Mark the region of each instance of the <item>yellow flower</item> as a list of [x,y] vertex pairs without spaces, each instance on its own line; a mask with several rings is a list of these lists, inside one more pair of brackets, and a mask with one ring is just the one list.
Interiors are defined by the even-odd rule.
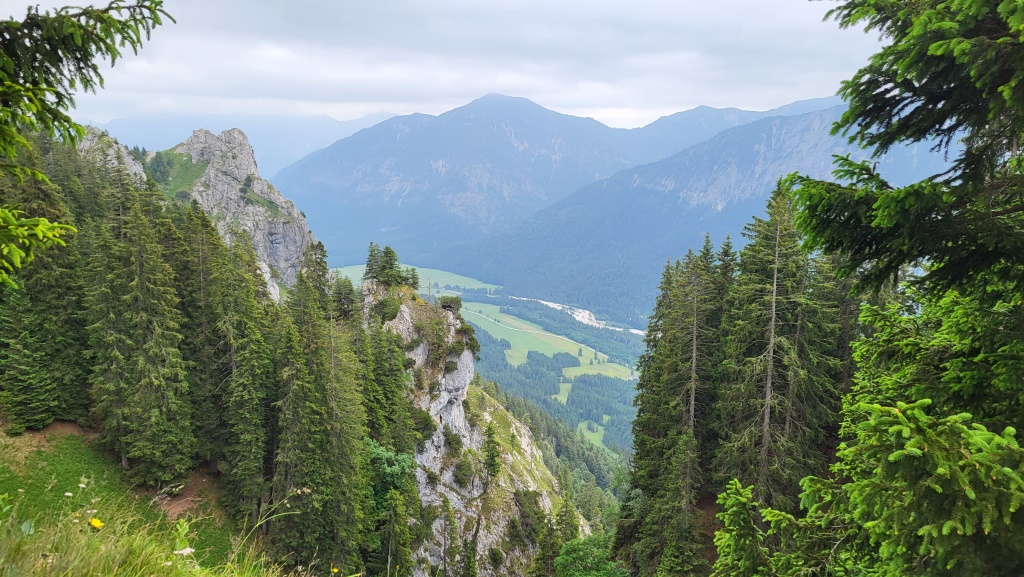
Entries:
[[332,573],[338,573],[339,571],[340,570],[336,567],[332,567]]
[[98,529],[102,528],[105,524],[100,520],[94,517],[89,520],[89,523],[93,528]]

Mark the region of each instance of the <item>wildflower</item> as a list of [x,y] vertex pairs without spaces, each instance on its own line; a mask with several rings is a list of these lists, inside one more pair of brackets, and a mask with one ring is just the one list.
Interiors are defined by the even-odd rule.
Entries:
[[95,517],[94,517],[89,520],[89,523],[93,528],[98,529],[102,528],[105,524],[99,519]]
[[67,492],[63,495],[66,497],[73,497],[73,493],[69,492]]
[[73,519],[72,522],[74,523],[78,523],[80,522],[79,519]]
[[170,566],[172,565],[172,561],[167,561],[163,563],[166,566]]
[[190,555],[195,551],[193,548],[186,546],[186,547],[180,550],[174,551],[172,552],[176,555],[181,555],[183,556]]
[[25,492],[24,489],[20,488],[16,490],[20,493],[24,493]]
[[340,570],[336,567],[333,567],[332,565],[332,570],[331,568],[332,573],[338,573],[339,571]]
[[86,513],[91,515],[92,514],[96,513],[98,511],[95,509],[90,509],[92,510],[87,510]]
[[79,483],[78,486],[80,488],[85,489],[87,486],[83,483]]

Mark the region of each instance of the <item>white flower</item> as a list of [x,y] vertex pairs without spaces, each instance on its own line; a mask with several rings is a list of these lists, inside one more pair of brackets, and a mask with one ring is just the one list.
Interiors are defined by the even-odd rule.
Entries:
[[73,494],[71,492],[67,492],[63,495],[66,497],[73,497]]
[[84,483],[80,483],[79,485],[78,483],[78,487],[84,489],[87,487]]
[[190,555],[195,551],[193,548],[186,546],[186,547],[180,550],[174,551],[172,552],[176,555],[181,555],[183,556]]

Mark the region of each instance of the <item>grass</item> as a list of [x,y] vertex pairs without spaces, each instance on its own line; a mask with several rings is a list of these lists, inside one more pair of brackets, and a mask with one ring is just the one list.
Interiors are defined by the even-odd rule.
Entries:
[[[96,510],[95,516],[106,522],[105,516],[108,509],[137,525],[150,527],[155,531],[171,531],[175,526],[157,506],[150,504],[151,492],[136,490],[125,478],[119,464],[108,454],[91,446],[87,441],[79,436],[52,433],[44,439],[39,434],[27,434],[16,437],[0,436],[0,495],[9,495],[21,519],[51,522],[54,518],[81,527],[87,520],[85,511]],[[233,548],[232,539],[238,528],[220,512],[211,498],[205,501],[207,509],[188,522],[194,541],[189,544],[196,549],[192,557],[202,565],[221,564],[227,561]],[[73,571],[67,574],[102,574]],[[72,518],[75,512],[80,517]]]
[[614,454],[614,453],[603,444],[603,439],[605,431],[605,427],[603,425],[597,424],[597,432],[588,431],[587,424],[593,421],[583,421],[577,425],[577,431],[586,439],[594,444],[603,448]]
[[560,389],[559,393],[552,396],[552,397],[563,405],[567,404],[568,396],[571,391],[572,387],[572,383],[560,383],[559,385]]
[[595,355],[594,349],[562,336],[543,330],[540,326],[511,315],[501,313],[499,306],[472,302],[463,304],[461,311],[463,316],[496,338],[508,340],[513,347],[505,352],[509,364],[516,365],[526,362],[528,351],[537,351],[552,357],[556,352],[564,352],[575,356],[582,349],[581,366],[563,369],[563,375],[570,378],[583,374],[600,374],[623,379],[630,378],[630,369],[624,366],[607,362],[608,356],[598,352],[597,357],[600,363],[588,364]]
[[188,193],[203,174],[209,164],[208,160],[194,163],[190,155],[167,150],[160,153],[171,162],[172,166],[165,191],[168,198],[173,198],[180,192]]
[[[501,286],[483,282],[473,278],[442,270],[420,267],[416,267],[420,280],[419,292],[426,293],[428,285],[436,283],[439,287],[450,286],[458,286],[469,289],[500,289]],[[365,265],[352,265],[334,269],[338,273],[351,279],[355,285],[361,282]],[[402,264],[403,268],[414,265]]]

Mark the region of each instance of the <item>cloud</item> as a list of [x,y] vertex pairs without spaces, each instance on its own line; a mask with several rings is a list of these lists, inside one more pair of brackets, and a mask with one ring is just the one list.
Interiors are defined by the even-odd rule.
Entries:
[[[103,120],[130,113],[163,111],[326,114],[345,119],[377,111],[439,113],[493,91],[527,97],[547,107],[567,113],[590,115],[615,126],[636,126],[673,112],[702,104],[764,109],[800,99],[829,95],[877,49],[877,40],[856,31],[843,31],[821,18],[832,3],[797,0],[639,0],[629,3],[618,0],[385,0],[378,2],[339,2],[335,0],[168,0],[166,8],[178,22],[158,28],[138,56],[130,56],[105,73],[106,89],[79,97],[79,117]],[[20,2],[1,0],[3,12],[18,17],[25,10]]]

